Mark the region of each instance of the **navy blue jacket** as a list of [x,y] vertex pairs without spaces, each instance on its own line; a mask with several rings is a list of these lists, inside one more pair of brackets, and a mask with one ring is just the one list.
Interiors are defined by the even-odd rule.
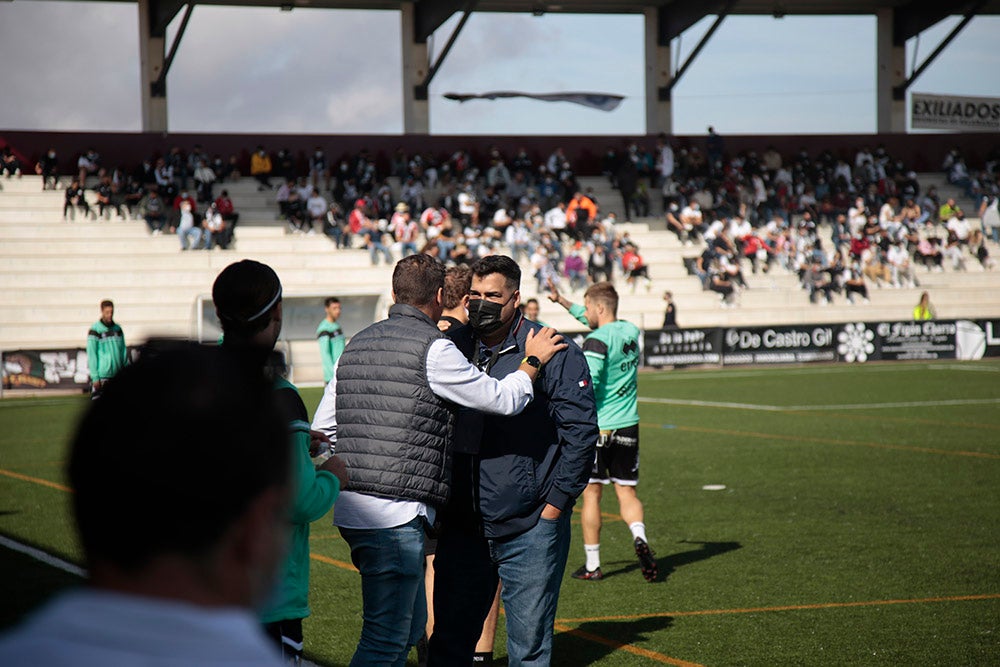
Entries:
[[[456,422],[452,495],[452,509],[479,524],[485,538],[504,538],[522,533],[535,526],[546,503],[566,511],[571,508],[589,480],[599,433],[594,394],[588,366],[579,346],[569,340],[569,347],[555,355],[543,368],[535,383],[535,398],[521,414],[509,417],[486,415],[473,410],[461,409]],[[491,377],[502,378],[518,369],[524,356],[524,345],[528,331],[542,329],[541,325],[527,320],[518,312],[507,338],[498,346],[499,353],[489,370]],[[447,332],[463,352],[472,360],[480,344],[469,326]]]

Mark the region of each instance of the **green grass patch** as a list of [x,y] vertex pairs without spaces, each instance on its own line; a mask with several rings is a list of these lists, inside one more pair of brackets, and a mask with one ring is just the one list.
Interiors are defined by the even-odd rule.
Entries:
[[[682,661],[705,665],[998,664],[1000,653],[1000,363],[980,362],[921,363],[642,373],[639,396],[668,403],[641,402],[642,480],[638,491],[646,509],[647,532],[660,563],[661,580],[649,585],[638,572],[627,527],[613,516],[619,511],[613,493],[605,493],[601,582],[580,582],[567,575],[584,561],[577,520],[561,598],[553,661],[560,665],[648,665]],[[67,492],[42,483],[63,484],[66,442],[85,399],[0,401],[0,470],[17,475],[0,474],[0,533],[79,564],[80,556],[69,521]],[[347,665],[361,627],[360,575],[335,563],[350,563],[349,551],[328,518],[313,524],[312,617],[305,622],[307,655],[322,665]],[[5,595],[0,607],[0,624],[7,624],[75,578],[0,548]],[[302,391],[311,413],[321,397],[320,389]],[[504,661],[503,628],[495,651]],[[712,484],[726,486],[720,491],[702,490]]]

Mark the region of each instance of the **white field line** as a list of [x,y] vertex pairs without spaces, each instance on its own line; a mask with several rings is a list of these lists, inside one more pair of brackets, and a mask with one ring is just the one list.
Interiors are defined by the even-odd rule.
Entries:
[[47,565],[51,566],[70,574],[76,575],[83,578],[87,576],[86,570],[72,563],[66,561],[40,550],[0,535],[0,546],[19,552]]
[[945,400],[877,403],[837,404],[805,405],[771,405],[662,398],[639,397],[638,402],[645,403],[701,407],[713,407],[775,412],[802,411],[817,411],[884,409],[918,407],[941,407],[948,406],[969,405],[1000,404],[1000,398],[968,399],[955,399]]
[[27,398],[10,398],[0,401],[0,409],[7,408],[26,408],[43,407],[68,404],[72,402],[78,402],[79,398],[53,398],[34,400]]

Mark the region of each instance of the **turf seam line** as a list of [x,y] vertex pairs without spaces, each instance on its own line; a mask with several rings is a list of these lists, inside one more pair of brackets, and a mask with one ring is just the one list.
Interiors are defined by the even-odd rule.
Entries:
[[0,535],[0,545],[9,549],[26,555],[42,563],[58,569],[70,574],[76,575],[82,578],[86,578],[87,574],[86,570],[76,565],[41,550]]
[[11,478],[38,484],[66,492],[72,492],[72,488],[55,482],[18,473],[4,469],[0,469],[0,475],[6,476]]

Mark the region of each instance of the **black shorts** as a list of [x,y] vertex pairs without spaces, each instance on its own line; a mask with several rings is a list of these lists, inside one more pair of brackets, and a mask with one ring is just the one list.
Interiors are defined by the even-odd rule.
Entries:
[[639,426],[632,426],[610,431],[602,431],[595,454],[595,461],[588,483],[608,484],[612,482],[626,486],[634,486],[638,483],[639,469]]

